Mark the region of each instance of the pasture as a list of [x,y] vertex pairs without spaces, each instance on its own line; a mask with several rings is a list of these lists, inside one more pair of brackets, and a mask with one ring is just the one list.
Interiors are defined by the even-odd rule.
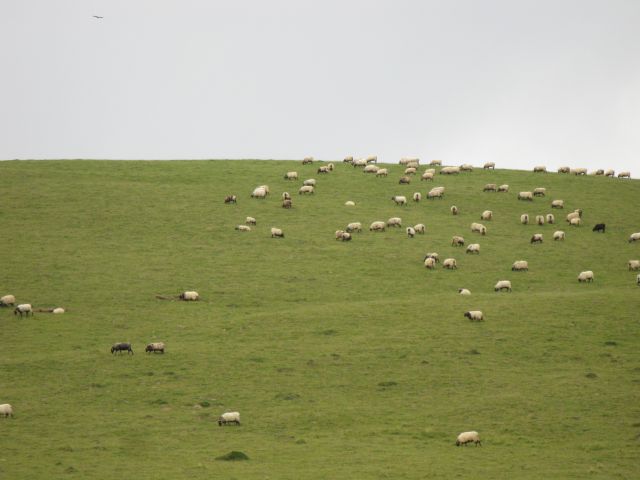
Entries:
[[[0,418],[0,479],[111,478],[127,473],[130,478],[343,479],[359,478],[628,479],[640,472],[640,322],[640,288],[626,261],[640,258],[640,242],[628,243],[629,234],[640,231],[639,180],[501,170],[472,172],[398,185],[403,167],[389,164],[390,176],[380,179],[336,160],[333,173],[317,175],[318,162],[218,160],[169,162],[45,161],[1,162],[0,295],[12,294],[37,309],[64,305],[66,314],[15,318],[11,308],[0,309],[0,402],[14,405],[15,418]],[[458,270],[424,269],[423,256],[432,251],[457,260]],[[520,214],[555,214],[557,225],[520,225]],[[478,430],[483,446],[455,447],[456,435],[467,430]],[[369,233],[370,222],[401,216],[403,228]],[[334,232],[357,220],[365,227],[348,242],[335,241]],[[201,302],[162,301],[155,295],[176,295],[185,290],[198,290]],[[216,418],[225,411],[240,411],[243,425],[218,427]],[[482,246],[479,256],[450,245],[453,234]],[[583,227],[569,227],[563,218],[575,208],[583,208]],[[546,196],[519,202],[517,192],[546,186]],[[110,354],[111,344],[130,341],[136,354]],[[264,200],[249,198],[254,186],[268,184],[272,194]],[[315,195],[296,194],[306,178],[318,179]],[[426,234],[407,239],[404,226],[425,223]],[[166,354],[144,354],[147,342],[166,342]],[[510,184],[509,193],[482,192],[485,183]],[[248,215],[258,220],[250,233],[234,230]],[[511,280],[514,291],[497,293],[492,289],[497,280]],[[427,190],[445,185],[444,199],[425,200]],[[469,310],[483,310],[485,321],[472,323],[462,315]],[[595,282],[579,284],[576,276],[585,269],[594,271]],[[249,457],[244,461],[216,460],[234,450]],[[291,192],[294,208],[281,209],[280,193]],[[513,261],[528,260],[529,272],[511,272]],[[472,221],[485,224],[486,237],[469,231]],[[407,195],[407,207],[394,205],[392,195]],[[270,238],[271,226],[283,228],[285,238]],[[530,245],[532,233],[544,233],[544,243]],[[552,199],[564,199],[564,210],[551,210]],[[554,230],[565,230],[566,240],[553,242]],[[286,171],[298,171],[299,181],[284,180]],[[239,196],[237,205],[222,202],[230,193]],[[600,222],[607,224],[605,234],[590,231]],[[486,209],[494,211],[492,221],[479,220]],[[420,204],[410,200],[417,190],[424,195]],[[457,295],[460,287],[471,289],[471,296]]]

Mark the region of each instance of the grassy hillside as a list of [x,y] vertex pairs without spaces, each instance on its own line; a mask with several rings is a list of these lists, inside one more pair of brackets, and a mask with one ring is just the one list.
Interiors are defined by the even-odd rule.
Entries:
[[[38,308],[65,306],[65,315],[38,314],[21,320],[8,309],[0,310],[0,402],[14,405],[15,419],[0,419],[0,478],[112,478],[115,473],[141,479],[459,478],[634,478],[639,471],[640,291],[626,261],[640,258],[640,245],[626,242],[630,233],[640,231],[640,181],[498,170],[480,171],[403,186],[396,182],[403,168],[392,164],[389,178],[376,178],[339,163],[330,175],[316,176],[317,164],[302,167],[299,162],[267,161],[99,162],[93,161],[0,162],[3,195],[0,210],[0,295],[11,293]],[[403,230],[355,234],[352,242],[334,241],[334,231],[353,221],[368,223],[398,215],[406,225],[425,222],[428,233],[409,240]],[[446,186],[445,199],[395,207],[391,195],[425,191],[435,185]],[[559,225],[520,226],[519,215],[549,214],[551,199],[565,199],[565,210],[555,212]],[[458,271],[426,270],[421,260],[429,250],[458,260]],[[484,446],[455,448],[455,436],[464,430],[479,430]],[[469,226],[486,208],[495,212],[485,237],[470,233]],[[472,256],[449,244],[454,233],[481,244],[481,255]],[[197,289],[204,301],[189,303],[156,300],[155,294],[170,295]],[[546,186],[548,195],[529,203],[516,200],[517,191]],[[217,427],[219,413],[240,410],[243,426]],[[584,209],[584,227],[567,227],[563,217],[574,208]],[[295,193],[304,178],[318,178],[315,196],[300,196]],[[131,341],[136,355],[110,355],[110,345],[120,341]],[[166,355],[144,355],[144,344],[153,341],[167,342]],[[233,450],[245,452],[249,461],[227,462],[214,459]],[[265,200],[251,199],[252,188],[267,183],[273,194]],[[468,309],[484,310],[486,321],[472,324],[462,314]],[[492,286],[501,278],[513,281],[513,293],[495,293]],[[246,234],[233,229],[250,214],[259,224]],[[482,193],[488,182],[511,185],[510,193]],[[294,209],[282,210],[278,196],[285,190],[293,193]],[[513,260],[528,259],[530,272],[510,272]],[[594,270],[595,283],[578,284],[577,273]],[[270,239],[271,225],[285,230],[285,239]],[[301,182],[284,181],[284,172],[298,170]],[[534,232],[545,234],[543,245],[529,245]],[[565,242],[551,241],[556,229],[566,230]],[[236,193],[238,205],[224,205],[223,196]],[[606,222],[606,234],[592,233],[592,225]],[[456,294],[460,286],[472,290],[469,298]],[[461,208],[458,217],[448,213],[452,203]]]

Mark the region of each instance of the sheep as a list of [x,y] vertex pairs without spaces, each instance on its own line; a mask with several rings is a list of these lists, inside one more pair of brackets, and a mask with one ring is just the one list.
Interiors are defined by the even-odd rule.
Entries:
[[315,187],[316,185],[316,180],[312,178],[311,179],[307,179],[303,181],[303,186],[311,186]]
[[407,204],[407,200],[405,196],[397,195],[393,196],[391,198],[395,203],[397,205],[402,205],[406,206]]
[[555,222],[555,218],[553,214],[550,213],[546,215],[546,222],[549,224],[554,224]]
[[571,173],[577,176],[580,175],[586,175],[587,173],[587,169],[585,168],[574,168],[576,169],[571,169],[570,172]]
[[474,431],[464,432],[459,434],[456,441],[456,446],[465,445],[468,443],[475,443],[476,446],[481,445],[481,441],[478,432]]
[[564,208],[564,201],[560,199],[556,199],[551,202],[551,208],[562,209]]
[[271,238],[284,238],[284,234],[282,230],[280,228],[272,227],[270,230],[271,234]]
[[401,184],[410,184],[411,180],[410,177],[406,176],[404,176],[400,178],[398,183]]
[[427,180],[428,181],[432,181],[434,177],[434,174],[430,172],[424,172],[421,176],[421,181]]
[[284,199],[282,203],[282,208],[284,208],[288,209],[292,208],[292,200],[290,199]]
[[483,169],[495,169],[495,162],[488,162],[483,165]]
[[484,236],[487,232],[487,230],[485,226],[479,223],[472,223],[471,226],[471,232],[475,232],[479,233]]
[[56,314],[61,314],[65,313],[65,309],[62,307],[56,307],[51,310],[51,313]]
[[579,226],[583,223],[582,222],[581,218],[577,217],[579,218],[572,218],[569,223],[572,226]]
[[386,168],[379,168],[376,172],[376,177],[380,177],[382,176],[387,177],[388,175],[388,169]]
[[482,311],[468,311],[464,313],[464,317],[469,318],[469,320],[474,321],[483,321],[484,319]]
[[415,232],[421,234],[425,234],[426,228],[427,227],[423,224],[417,224],[413,227],[415,231]]
[[164,354],[165,348],[165,344],[162,342],[157,342],[148,344],[147,345],[145,349],[145,352],[152,352],[154,353],[159,352],[163,354]]
[[444,195],[444,187],[436,187],[432,189],[427,193],[427,198],[429,199],[438,198],[442,199]]
[[111,346],[111,352],[113,355],[116,351],[120,354],[124,351],[125,351],[129,352],[127,353],[133,355],[134,353],[133,351],[130,343],[126,343],[122,342],[121,343],[117,343]]
[[432,269],[434,269],[436,264],[437,263],[435,259],[430,257],[426,257],[428,258],[425,258],[424,263],[425,268]]
[[509,292],[513,291],[512,290],[512,286],[510,281],[508,280],[500,280],[502,281],[498,281],[494,287],[494,291],[498,292],[499,291],[506,290]]
[[430,163],[431,166],[442,166],[442,160],[431,160]]
[[454,174],[459,174],[460,172],[460,167],[456,167],[450,166],[449,167],[445,167],[441,169],[439,173],[441,174],[445,174],[449,175]]
[[605,233],[606,225],[603,223],[598,223],[593,227],[592,231],[596,232],[600,232]]
[[538,187],[534,189],[533,194],[535,196],[540,196],[544,197],[546,194],[546,188],[542,187]]
[[415,175],[417,171],[418,170],[414,167],[409,167],[404,170],[404,175]]
[[483,189],[483,192],[492,191],[494,191],[494,193],[497,189],[497,185],[492,183],[490,184],[486,184]]
[[539,225],[544,225],[545,223],[545,219],[543,215],[536,215],[536,223]]
[[198,292],[194,291],[186,291],[181,293],[178,297],[180,300],[187,301],[197,301],[199,300],[199,296]]
[[340,235],[340,240],[344,242],[345,241],[351,241],[352,237],[350,233],[348,232],[342,232],[341,237]]
[[562,166],[558,168],[557,172],[560,173],[570,173],[570,169],[571,170],[569,166]]
[[246,232],[251,231],[251,227],[247,225],[237,225],[234,229],[242,232]]
[[457,206],[454,205],[450,207],[450,210],[453,216],[457,215],[459,211]]
[[511,269],[513,271],[528,271],[528,262],[525,260],[518,260],[513,263]]
[[375,155],[371,155],[367,157],[366,156],[365,161],[367,163],[377,163],[377,156]]
[[415,192],[412,197],[414,202],[420,202],[422,198],[422,196],[420,192]]
[[1,404],[0,407],[0,415],[5,417],[5,418],[9,417],[13,417],[13,409],[11,405],[9,404]]
[[469,244],[466,249],[466,253],[472,253],[479,254],[480,252],[480,245],[478,244]]
[[543,243],[543,234],[539,233],[536,233],[531,237],[530,244],[537,243]]
[[534,167],[533,170],[534,173],[546,173],[547,171],[546,166],[539,165]]
[[284,179],[287,180],[297,180],[298,178],[298,173],[294,171],[289,171],[284,175]]
[[587,282],[591,282],[594,281],[594,276],[593,271],[583,271],[578,275],[578,279],[579,283]]
[[289,192],[283,192],[281,196],[281,199],[284,200],[291,200],[291,196]]
[[555,241],[560,240],[564,240],[565,238],[565,232],[563,231],[555,231],[553,235],[553,240]]
[[489,221],[492,220],[492,211],[488,210],[485,210],[481,215],[480,219]]
[[371,164],[373,165],[366,165],[363,170],[363,173],[372,173],[376,174],[379,170],[379,168],[377,165]]
[[14,295],[8,294],[10,295],[5,295],[1,297],[0,298],[0,307],[14,306],[16,300]]
[[237,425],[240,425],[240,413],[238,412],[224,412],[218,419],[218,425],[220,426],[228,424],[233,423]]
[[612,169],[610,169],[606,171],[605,174],[606,177],[614,177],[615,175],[615,171]]
[[329,163],[327,166],[328,170],[333,172],[335,167],[333,163]]
[[527,225],[529,222],[529,218],[528,214],[523,214],[520,216],[520,220],[521,224]]
[[368,164],[367,163],[365,159],[355,159],[352,163],[352,165],[354,168],[359,167],[364,167]]
[[257,223],[256,219],[253,217],[247,216],[245,220],[245,224],[250,225],[256,225]]
[[428,252],[424,258],[426,260],[427,258],[431,258],[436,262],[434,263],[439,263],[439,254],[435,252]]
[[371,223],[369,229],[371,231],[385,231],[385,222],[381,221],[375,221]]
[[471,291],[465,288],[459,288],[458,291],[459,294],[462,295],[471,295]]
[[448,258],[444,260],[442,264],[444,269],[457,269],[457,263],[455,259],[453,258]]
[[631,271],[640,270],[640,260],[629,260],[628,263],[628,270]]
[[402,221],[400,217],[392,217],[388,219],[387,223],[387,227],[402,227]]
[[33,312],[32,305],[30,304],[20,304],[15,307],[14,311],[14,315],[18,315],[19,314],[21,318],[23,315],[29,316],[30,313],[33,318],[34,313]]
[[640,274],[638,274],[636,278],[637,284],[639,287],[640,285]]
[[407,227],[406,230],[407,235],[409,238],[413,238],[415,236],[416,232],[414,228],[412,227]]
[[640,232],[636,232],[638,233],[632,233],[629,238],[628,241],[628,243],[635,242],[639,240],[640,240]]
[[362,230],[362,224],[359,222],[352,222],[347,225],[346,230],[348,232],[354,232],[352,231],[361,232]]
[[311,156],[310,156],[303,158],[302,163],[303,165],[308,164],[312,164],[314,160],[315,159]]
[[349,200],[350,201],[346,201],[344,205],[347,206],[353,206],[357,205],[353,201]]
[[591,172],[590,175],[601,176],[605,175],[604,174],[604,170],[602,169],[598,169],[596,170]]
[[630,172],[628,171],[623,171],[618,174],[618,178],[631,178]]
[[571,220],[575,218],[580,218],[581,216],[581,210],[575,210],[575,211],[568,214],[567,213],[566,219],[567,223],[570,223]]
[[330,171],[328,166],[321,166],[317,169],[317,173],[320,174],[328,174]]
[[424,173],[435,175],[435,168],[428,168],[426,169],[425,169]]
[[399,161],[399,164],[402,165],[406,165],[410,163],[419,163],[419,158],[417,157],[401,157]]
[[508,184],[504,184],[499,186],[497,191],[500,192],[508,192],[509,190],[509,186]]
[[252,198],[266,198],[267,194],[266,189],[263,187],[258,187],[253,190],[253,191],[251,195]]
[[303,185],[298,191],[299,195],[302,194],[314,194],[314,186],[308,185]]
[[224,200],[224,203],[227,204],[233,203],[236,204],[237,202],[237,196],[235,195],[227,195]]
[[270,194],[270,189],[268,185],[261,185],[257,187],[260,188],[264,189],[265,192],[267,196]]
[[459,167],[460,169],[460,171],[473,171],[473,166],[469,164],[463,164]]
[[464,239],[462,236],[454,235],[452,238],[451,246],[463,246],[464,244]]
[[518,200],[524,200],[533,201],[533,193],[528,191],[518,192]]
[[348,156],[343,159],[343,163],[352,163],[354,159],[353,156]]
[[343,230],[338,230],[336,231],[335,232],[335,239],[337,240],[341,239],[343,233],[345,233],[345,231]]

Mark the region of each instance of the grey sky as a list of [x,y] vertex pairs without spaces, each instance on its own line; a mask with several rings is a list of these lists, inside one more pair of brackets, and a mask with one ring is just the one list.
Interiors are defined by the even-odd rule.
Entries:
[[0,132],[0,158],[103,158],[126,159],[215,158],[301,158],[307,155],[328,159],[376,154],[385,161],[396,162],[401,156],[416,155],[425,160],[439,158],[450,164],[496,162],[499,168],[529,168],[536,164],[629,169],[640,174],[640,3],[636,0],[440,0],[339,1],[89,0],[0,0]]

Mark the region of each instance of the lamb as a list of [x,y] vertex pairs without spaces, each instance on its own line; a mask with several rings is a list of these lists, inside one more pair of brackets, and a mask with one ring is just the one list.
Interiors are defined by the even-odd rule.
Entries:
[[502,281],[498,281],[494,287],[494,291],[498,292],[499,291],[506,290],[509,292],[513,291],[512,290],[512,286],[510,281],[506,280],[500,280]]
[[271,233],[271,238],[284,238],[284,234],[282,230],[280,228],[272,227],[270,231]]
[[289,171],[284,175],[284,179],[287,180],[297,180],[298,178],[298,173],[294,171]]
[[528,191],[518,192],[518,200],[524,200],[533,201],[533,193]]
[[508,192],[509,190],[509,186],[508,184],[504,184],[499,186],[497,191],[500,192]]
[[467,255],[468,253],[472,253],[479,254],[480,252],[480,245],[478,244],[469,244],[467,247],[466,251]]
[[414,202],[420,202],[422,198],[422,196],[420,192],[415,192],[412,197]]
[[425,234],[426,228],[427,227],[423,224],[417,224],[413,227],[415,231],[415,232],[421,234]]
[[525,260],[518,260],[518,261],[513,262],[511,270],[514,271],[528,271],[528,262]]
[[579,218],[572,218],[569,223],[572,226],[580,226],[582,223],[582,219],[578,217]]
[[12,306],[15,304],[16,300],[14,295],[8,294],[10,295],[5,295],[0,298],[0,307],[3,307]]
[[628,241],[628,243],[635,242],[639,240],[640,240],[640,232],[636,232],[638,233],[632,233],[629,238]]
[[252,198],[266,198],[267,194],[266,189],[263,187],[258,187],[253,190],[253,191],[251,195]]
[[395,205],[402,205],[406,206],[407,204],[407,200],[405,196],[395,195],[390,198],[397,204]]
[[435,259],[430,257],[426,257],[428,258],[425,258],[424,263],[425,268],[432,269],[434,269],[436,264],[437,263]]
[[488,162],[483,165],[483,169],[495,169],[495,162]]
[[308,164],[312,164],[314,160],[314,158],[310,156],[306,157],[304,157],[303,161],[302,159],[302,163],[303,165]]
[[21,318],[23,315],[29,316],[30,313],[33,318],[33,312],[32,305],[30,304],[20,304],[15,307],[14,311],[14,315],[18,315],[19,314]]
[[330,170],[328,166],[321,166],[317,169],[317,173],[320,174],[327,174],[331,171]]
[[451,246],[463,246],[464,244],[464,239],[462,236],[454,235],[452,238]]
[[303,185],[298,191],[299,195],[302,194],[314,194],[314,186],[308,185]]
[[453,216],[457,215],[459,211],[457,206],[453,205],[454,206],[451,206],[450,210]]
[[594,276],[593,271],[583,271],[578,275],[578,279],[579,283],[586,282],[591,282],[594,280]]
[[494,191],[494,193],[497,189],[497,185],[492,183],[490,184],[486,184],[483,189],[483,192],[492,191]]
[[555,222],[555,218],[553,214],[550,213],[546,215],[546,222],[549,224],[554,224]]
[[117,352],[121,354],[124,350],[128,352],[128,354],[134,354],[130,343],[126,343],[122,342],[121,343],[117,343],[111,346],[111,352],[113,355],[116,351]]
[[369,229],[371,231],[385,231],[385,222],[381,221],[375,221],[371,223]]
[[464,164],[459,167],[460,169],[460,171],[473,171],[473,166],[469,164]]
[[618,174],[618,178],[631,178],[630,172],[628,171],[623,171]]
[[246,232],[251,231],[251,227],[247,225],[237,225],[234,229],[242,232]]
[[13,417],[13,409],[11,405],[9,404],[1,404],[0,407],[0,415],[5,417],[5,418],[9,417]]
[[407,235],[409,238],[413,238],[415,236],[416,232],[414,228],[412,227],[407,227],[406,230]]
[[290,199],[284,199],[282,203],[282,208],[284,208],[288,209],[292,208],[292,200]]
[[545,221],[545,219],[543,215],[536,215],[536,223],[539,225],[544,225]]
[[350,201],[346,201],[344,205],[347,206],[355,206],[355,202],[348,200]]
[[453,258],[448,258],[443,261],[443,268],[448,269],[457,269],[457,263],[455,259]]
[[640,260],[629,260],[628,263],[628,270],[631,271],[640,270]]
[[398,183],[401,184],[410,184],[411,180],[410,177],[406,176],[404,176],[400,178]]
[[488,210],[485,210],[481,215],[481,220],[485,220],[489,221],[492,220],[492,211]]
[[186,291],[181,293],[178,297],[180,300],[187,301],[197,301],[199,300],[199,296],[198,292],[194,291]]
[[554,241],[560,240],[564,240],[565,238],[565,232],[563,231],[556,231],[555,233],[554,231],[553,237]]
[[345,233],[345,231],[343,230],[338,230],[336,231],[335,232],[335,239],[337,240],[341,239],[343,233]]
[[361,232],[362,230],[362,224],[359,222],[352,222],[347,225],[346,230],[348,232],[354,232],[352,231]]
[[474,232],[481,233],[482,236],[486,235],[487,231],[486,227],[479,223],[475,223],[475,222],[471,224],[471,231]]
[[431,166],[442,166],[442,160],[431,160],[430,163]]
[[432,181],[434,177],[434,174],[430,172],[424,172],[421,176],[421,181],[427,180],[428,181]]
[[388,169],[386,168],[379,168],[376,172],[376,177],[380,177],[382,176],[387,177],[388,175]]
[[227,195],[224,200],[224,203],[227,204],[232,203],[236,204],[237,202],[237,196],[235,195]]
[[475,321],[483,321],[484,319],[482,311],[468,311],[464,313],[464,317],[466,317],[470,319],[468,320]]
[[402,227],[401,221],[402,223],[402,221],[400,217],[392,217],[388,219],[387,223],[387,227]]
[[465,288],[459,288],[458,291],[459,294],[462,295],[471,295],[471,291]]
[[145,349],[145,352],[152,352],[154,353],[159,352],[163,354],[164,354],[165,348],[165,344],[162,342],[157,342],[148,344],[147,345]]
[[539,165],[541,166],[536,166],[533,168],[533,172],[536,173],[542,173],[542,172],[546,173],[547,171],[545,166],[543,166]]
[[344,242],[345,241],[351,241],[352,237],[350,233],[346,232],[342,232],[340,239],[340,240]]
[[415,175],[417,171],[418,170],[414,167],[409,167],[404,170],[404,175]]
[[307,179],[303,181],[303,186],[311,186],[315,187],[316,185],[316,180],[312,178],[311,179]]
[[525,225],[529,223],[529,218],[528,214],[522,214],[520,217],[520,222]]
[[465,445],[468,443],[475,443],[476,446],[481,445],[481,441],[478,432],[474,431],[470,431],[468,432],[464,432],[459,434],[456,441],[456,446]]
[[534,189],[533,194],[535,196],[540,196],[544,197],[546,193],[546,188],[542,187],[538,187]]
[[228,424],[233,423],[237,425],[240,425],[240,416],[239,412],[225,412],[219,417],[218,421],[218,425],[220,426]]
[[450,167],[445,167],[441,169],[439,173],[441,174],[445,174],[449,175],[454,174],[459,174],[461,169],[459,168],[461,167],[448,166]]
[[564,205],[564,201],[560,199],[556,199],[558,200],[553,200],[551,203],[551,208],[562,209],[563,209]]
[[535,233],[531,238],[530,242],[531,244],[536,243],[543,243],[543,234],[539,233]]
[[245,220],[245,224],[250,225],[256,225],[257,223],[256,219],[253,217],[247,216]]
[[378,166],[376,165],[372,164],[370,165],[366,165],[363,170],[363,173],[376,173],[380,170]]
[[600,232],[605,233],[605,231],[606,225],[603,223],[598,223],[593,227],[592,231],[596,232]]

